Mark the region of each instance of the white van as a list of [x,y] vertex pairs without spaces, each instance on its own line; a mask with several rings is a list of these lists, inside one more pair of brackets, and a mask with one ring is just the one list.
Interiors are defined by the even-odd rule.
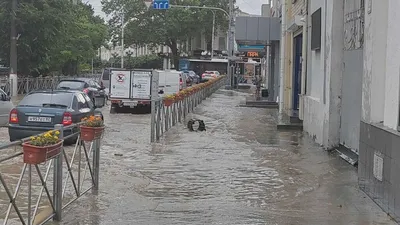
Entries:
[[158,73],[159,79],[159,96],[161,97],[168,94],[175,94],[186,87],[186,79],[185,74],[180,71],[172,70],[156,70],[152,73]]
[[110,72],[109,86],[110,92],[109,98],[111,102],[111,107],[110,112],[113,113],[118,112],[118,109],[123,108],[145,108],[150,109],[151,99],[151,84],[152,70],[139,69],[135,70],[115,69],[111,69]]

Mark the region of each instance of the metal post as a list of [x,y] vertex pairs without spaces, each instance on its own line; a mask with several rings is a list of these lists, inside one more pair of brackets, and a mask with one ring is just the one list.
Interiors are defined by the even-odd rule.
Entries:
[[215,26],[216,12],[215,14],[214,10],[212,10],[213,16],[212,31],[211,47],[211,60],[213,59],[214,53],[214,47],[215,31]]
[[93,180],[94,180],[93,189],[92,189],[94,194],[96,194],[99,188],[99,176],[100,170],[99,172],[100,156],[100,139],[98,139],[93,141]]
[[227,67],[228,77],[229,82],[227,86],[228,89],[230,89],[232,85],[232,78],[231,61],[233,57],[234,47],[234,19],[235,15],[234,10],[234,0],[229,0],[229,28],[228,33],[229,31],[228,38],[229,36],[228,51],[228,63]]
[[94,61],[93,56],[91,62],[92,72],[92,76],[94,76]]
[[156,134],[155,130],[158,129],[158,120],[156,119],[156,115],[157,109],[156,111],[157,104],[156,106],[156,101],[158,101],[159,79],[159,75],[158,72],[153,71],[152,73],[151,80],[151,123],[151,142],[155,142],[157,138],[156,139]]
[[[62,192],[63,186],[62,188],[63,182],[62,183],[63,177],[63,152],[64,150],[62,145],[61,153],[54,158],[53,175],[53,197],[54,211],[55,209],[53,220],[57,221],[61,221],[62,219]],[[57,124],[54,128],[60,132],[59,138],[62,139],[64,138],[63,129],[63,125],[59,124]]]
[[124,68],[124,29],[125,28],[124,24],[125,26],[124,21],[124,13],[122,13],[121,18],[122,23],[121,30],[121,68]]

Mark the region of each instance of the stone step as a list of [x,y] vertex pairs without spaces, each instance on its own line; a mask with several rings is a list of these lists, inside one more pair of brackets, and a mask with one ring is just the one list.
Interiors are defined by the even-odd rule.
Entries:
[[357,166],[358,164],[358,155],[350,149],[342,145],[340,145],[335,149],[339,154],[339,156],[347,162],[354,166]]

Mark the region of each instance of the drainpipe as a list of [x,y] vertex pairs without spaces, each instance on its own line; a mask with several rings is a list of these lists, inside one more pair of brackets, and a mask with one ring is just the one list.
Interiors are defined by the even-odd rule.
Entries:
[[284,111],[284,85],[284,81],[285,69],[284,71],[285,65],[285,49],[286,41],[285,37],[286,31],[286,7],[287,3],[285,2],[288,0],[283,0],[282,5],[281,26],[281,31],[280,60],[280,73],[279,94],[279,115],[282,116]]
[[300,104],[301,109],[299,111],[299,119],[304,120],[304,98],[306,94],[306,85],[307,69],[308,43],[308,14],[309,0],[305,0],[305,10],[304,21],[302,21],[303,25],[303,30],[302,51],[302,62],[301,87],[301,106]]

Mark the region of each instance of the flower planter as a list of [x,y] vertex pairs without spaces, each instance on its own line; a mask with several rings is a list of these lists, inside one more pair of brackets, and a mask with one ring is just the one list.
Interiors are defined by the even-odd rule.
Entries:
[[184,96],[180,94],[176,96],[176,101],[178,102],[183,100],[184,98]]
[[104,126],[100,127],[96,127],[80,126],[81,134],[81,140],[86,141],[92,141],[98,139],[100,139],[104,130]]
[[22,144],[23,148],[23,162],[29,164],[34,164],[34,165],[42,163],[56,156],[61,153],[62,145],[64,140],[60,140],[59,142],[53,145],[45,146],[36,146],[29,143],[31,142],[25,142]]
[[169,99],[165,99],[164,101],[164,105],[168,107],[172,105],[174,102],[174,100]]

